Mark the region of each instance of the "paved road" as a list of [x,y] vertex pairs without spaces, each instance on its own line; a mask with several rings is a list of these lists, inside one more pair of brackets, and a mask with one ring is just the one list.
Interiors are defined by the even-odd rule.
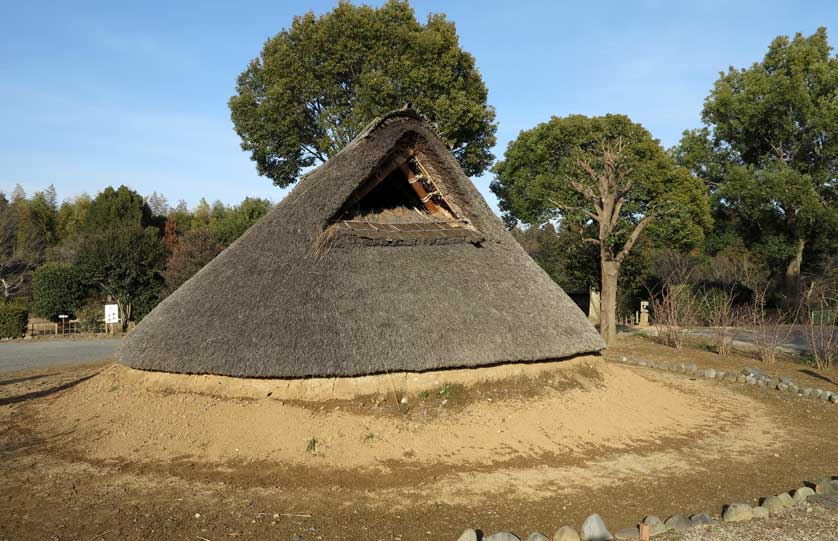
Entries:
[[[804,330],[798,329],[789,329],[785,327],[778,327],[776,332],[778,337],[778,348],[786,353],[794,355],[804,355],[810,352],[810,346]],[[735,349],[746,351],[757,351],[759,339],[755,336],[756,332],[748,329],[737,329],[733,337],[733,345]],[[698,336],[709,340],[715,337],[713,329],[704,327],[693,327],[686,332],[693,336]],[[644,328],[632,327],[626,332],[630,333],[641,332],[654,335],[660,331],[655,326]]]
[[52,366],[95,361],[112,357],[122,341],[119,337],[93,340],[39,340],[6,342],[0,343],[0,372],[45,368]]

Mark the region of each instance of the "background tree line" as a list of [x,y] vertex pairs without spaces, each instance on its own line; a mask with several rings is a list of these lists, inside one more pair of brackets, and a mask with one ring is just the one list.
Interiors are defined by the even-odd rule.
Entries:
[[45,318],[56,320],[60,314],[102,319],[102,304],[107,300],[118,303],[123,321],[138,321],[160,301],[177,288],[270,210],[272,203],[265,199],[247,198],[238,205],[228,206],[218,201],[211,205],[204,199],[192,210],[182,201],[171,208],[165,197],[154,192],[146,198],[125,186],[108,187],[92,198],[85,194],[58,204],[55,190],[52,186],[29,197],[19,185],[9,196],[0,192],[0,285],[5,305],[14,304]]
[[[495,165],[493,187],[505,219],[532,256],[566,289],[574,292],[592,287],[608,292],[608,280],[618,281],[615,312],[634,313],[641,298],[658,300],[687,284],[708,294],[730,296],[733,305],[758,302],[764,310],[787,315],[773,318],[775,323],[801,321],[815,313],[835,313],[838,288],[827,292],[834,279],[838,238],[838,59],[833,54],[823,27],[810,36],[778,37],[771,42],[764,58],[751,66],[722,72],[710,91],[701,114],[705,126],[685,132],[678,145],[665,151],[641,126],[620,115],[554,118],[520,134],[508,147],[503,160]],[[617,214],[608,225],[617,227],[603,236],[602,210],[616,204]],[[626,252],[622,250],[634,230],[648,218],[647,227]],[[605,272],[621,252],[627,272]],[[718,268],[746,268],[750,271],[719,275]],[[610,194],[600,190],[610,179],[615,187]],[[691,322],[712,324],[712,318],[696,317]],[[667,308],[658,302],[659,320]]]

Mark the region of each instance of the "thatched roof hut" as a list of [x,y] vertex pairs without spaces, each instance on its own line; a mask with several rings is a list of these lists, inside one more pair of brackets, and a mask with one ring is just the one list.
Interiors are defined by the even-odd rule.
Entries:
[[538,267],[504,228],[429,124],[412,111],[403,109],[376,120],[336,156],[309,174],[266,216],[158,306],[139,325],[127,339],[119,358],[131,367],[159,371],[253,377],[353,376],[400,371],[420,371],[561,358],[601,350],[604,346],[594,328],[567,295]]

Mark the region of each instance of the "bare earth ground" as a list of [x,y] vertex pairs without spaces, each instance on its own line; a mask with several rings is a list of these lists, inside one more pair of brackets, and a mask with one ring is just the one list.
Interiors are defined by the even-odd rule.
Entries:
[[[316,395],[316,401],[275,386],[263,393],[260,386],[205,377],[199,389],[178,377],[138,372],[116,365],[100,364],[0,376],[0,539],[456,539],[464,527],[479,527],[484,531],[551,532],[564,523],[578,526],[590,512],[600,512],[613,531],[632,524],[649,512],[663,517],[674,513],[717,512],[722,504],[792,489],[817,475],[838,473],[838,406],[747,386],[700,380],[664,372],[582,358],[552,366],[536,365],[495,382],[475,383],[443,375],[424,391],[396,380],[391,389],[355,397]],[[627,338],[609,353],[711,365],[716,362],[756,364],[747,358],[719,361],[714,354],[693,350],[677,352],[638,338]],[[763,367],[768,372],[816,380],[810,385],[833,390],[836,373],[804,374],[801,366],[780,364]],[[768,537],[764,539],[832,539],[803,533],[801,537]]]

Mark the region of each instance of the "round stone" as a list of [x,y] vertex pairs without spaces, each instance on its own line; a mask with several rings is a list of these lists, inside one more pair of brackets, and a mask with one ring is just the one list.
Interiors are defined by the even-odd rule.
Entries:
[[563,526],[556,531],[553,536],[553,541],[581,541],[580,537],[576,530],[569,526]]
[[595,513],[596,514],[591,515],[583,522],[580,533],[580,537],[581,541],[611,541],[613,537],[607,528],[601,516]]
[[539,532],[532,532],[526,539],[526,541],[550,541],[548,537],[547,537],[543,534]]
[[463,531],[463,532],[457,540],[458,541],[478,541],[478,537],[477,532],[473,529],[467,529]]
[[647,515],[643,520],[643,524],[649,525],[649,530],[650,536],[655,536],[664,533],[670,529],[657,517],[652,515]]
[[785,493],[778,494],[777,497],[780,501],[784,507],[789,508],[794,506],[794,501],[790,494],[783,492]]
[[762,501],[761,506],[768,510],[771,515],[774,515],[780,512],[785,507],[777,496],[768,496]]
[[498,532],[482,539],[485,541],[521,541],[519,537],[509,532]]
[[794,492],[793,499],[797,502],[805,502],[809,496],[814,495],[815,491],[809,487],[801,487]]
[[668,518],[664,523],[669,529],[676,530],[680,531],[690,527],[691,524],[689,519],[686,516],[678,514],[679,515],[674,515]]
[[745,367],[747,368],[743,368],[741,372],[745,375],[748,376],[760,377],[766,375],[760,369],[751,367]]
[[710,525],[715,524],[716,521],[706,512],[695,514],[690,517],[690,522],[692,526],[706,525]]
[[753,518],[768,518],[770,514],[768,510],[764,507],[762,506],[758,506],[753,509]]
[[816,485],[815,492],[818,494],[833,494],[836,490],[835,484],[831,477],[821,477],[816,481]]
[[727,508],[724,512],[722,517],[725,522],[736,522],[747,521],[753,518],[753,513],[752,508],[750,505],[743,503],[733,503],[727,507]]

